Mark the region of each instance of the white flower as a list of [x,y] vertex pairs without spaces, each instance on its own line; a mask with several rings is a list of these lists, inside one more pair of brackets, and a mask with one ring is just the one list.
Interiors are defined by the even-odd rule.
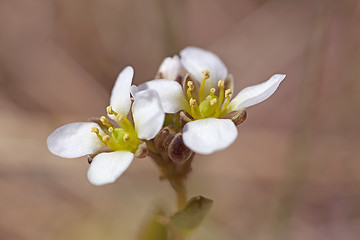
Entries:
[[[89,122],[77,122],[68,124],[58,128],[47,138],[47,144],[50,151],[55,155],[66,158],[74,158],[97,153],[103,146],[108,146],[113,152],[100,153],[93,158],[88,171],[88,178],[91,183],[95,185],[101,185],[113,182],[128,168],[134,157],[144,146],[143,140],[149,140],[155,137],[163,125],[165,114],[159,101],[158,95],[154,90],[144,91],[136,95],[131,106],[130,89],[134,72],[132,67],[128,66],[119,74],[111,94],[110,104],[107,108],[107,113],[119,126],[112,125],[105,116],[100,117],[101,123]],[[135,128],[127,118],[131,107]]]
[[178,82],[165,79],[159,79],[150,81],[136,87],[130,88],[134,97],[142,91],[152,89],[158,92],[163,108],[166,113],[175,113],[181,110],[186,111],[194,121],[190,121],[184,126],[183,133],[183,138],[185,145],[195,152],[202,154],[209,154],[227,147],[237,138],[237,130],[235,124],[229,119],[225,119],[227,114],[231,112],[242,112],[247,108],[263,101],[270,97],[276,90],[281,82],[287,76],[283,74],[275,74],[268,80],[258,85],[247,87],[241,91],[231,100],[233,88],[232,76],[228,72],[227,68],[218,56],[209,51],[194,47],[187,47],[180,52],[180,60],[183,66],[191,77],[185,77],[182,87]]

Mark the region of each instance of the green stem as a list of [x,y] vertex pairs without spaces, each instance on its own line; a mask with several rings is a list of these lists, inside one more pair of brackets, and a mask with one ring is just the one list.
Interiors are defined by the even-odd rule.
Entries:
[[[154,161],[159,168],[162,175],[162,179],[167,179],[172,187],[176,194],[176,199],[178,211],[184,208],[186,204],[187,200],[186,180],[187,176],[191,170],[191,165],[194,155],[193,155],[184,163],[179,164],[172,161],[169,157],[166,152],[159,151],[155,146],[151,140],[147,144],[149,152],[149,155]],[[171,234],[173,240],[184,240],[185,238],[182,232],[172,228]]]
[[170,182],[173,188],[176,193],[177,198],[177,202],[178,210],[181,210],[185,205],[187,201],[187,194],[186,190],[185,183],[184,179],[171,180],[169,179]]
[[175,163],[167,156],[158,152],[156,153],[151,151],[149,154],[159,168],[162,174],[162,179],[167,179],[175,192],[177,197],[177,205],[179,210],[185,206],[187,199],[186,182],[186,178],[191,169],[191,162],[193,157],[190,158],[186,163],[180,164]]

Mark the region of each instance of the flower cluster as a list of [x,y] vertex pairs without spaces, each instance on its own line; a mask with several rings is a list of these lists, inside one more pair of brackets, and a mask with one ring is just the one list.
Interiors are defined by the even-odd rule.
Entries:
[[90,160],[90,167],[88,171],[88,180],[95,185],[100,185],[113,182],[127,169],[134,157],[144,157],[149,153],[160,155],[166,155],[177,164],[181,164],[189,159],[194,153],[209,154],[226,148],[233,143],[238,134],[236,126],[246,119],[246,109],[267,99],[274,93],[285,76],[284,74],[275,74],[268,80],[260,84],[245,88],[233,97],[234,82],[232,76],[218,56],[211,52],[195,47],[187,47],[180,52],[180,56],[169,57],[164,60],[159,69],[155,79],[136,86],[131,84],[134,72],[132,67],[126,67],[120,74],[111,93],[110,105],[106,108],[108,117],[103,116],[98,120],[90,122],[82,122],[67,124],[55,130],[48,138],[47,142],[49,150],[54,154],[66,158],[73,158],[88,155]]

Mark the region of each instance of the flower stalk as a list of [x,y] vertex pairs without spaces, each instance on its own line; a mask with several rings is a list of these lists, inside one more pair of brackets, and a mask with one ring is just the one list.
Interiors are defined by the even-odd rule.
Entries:
[[183,163],[178,163],[173,160],[169,157],[167,153],[158,148],[154,143],[154,141],[147,142],[148,148],[148,154],[158,167],[161,173],[161,179],[167,179],[175,192],[176,193],[177,205],[178,210],[180,210],[185,206],[187,199],[187,195],[186,182],[188,174],[191,172],[191,164],[194,157],[193,153],[188,160]]

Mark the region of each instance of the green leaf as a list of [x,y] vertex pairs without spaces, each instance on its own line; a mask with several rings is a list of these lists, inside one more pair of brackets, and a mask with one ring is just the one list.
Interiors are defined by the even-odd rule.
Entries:
[[158,211],[158,212],[148,219],[141,230],[139,236],[138,235],[138,240],[167,240],[167,227],[160,223],[159,223],[158,219],[163,217],[164,216],[162,211]]
[[213,204],[213,200],[200,196],[196,196],[198,197],[194,197],[188,201],[186,205],[183,209],[176,213],[171,217],[171,221],[172,225],[183,230],[192,230],[196,228],[201,223]]

